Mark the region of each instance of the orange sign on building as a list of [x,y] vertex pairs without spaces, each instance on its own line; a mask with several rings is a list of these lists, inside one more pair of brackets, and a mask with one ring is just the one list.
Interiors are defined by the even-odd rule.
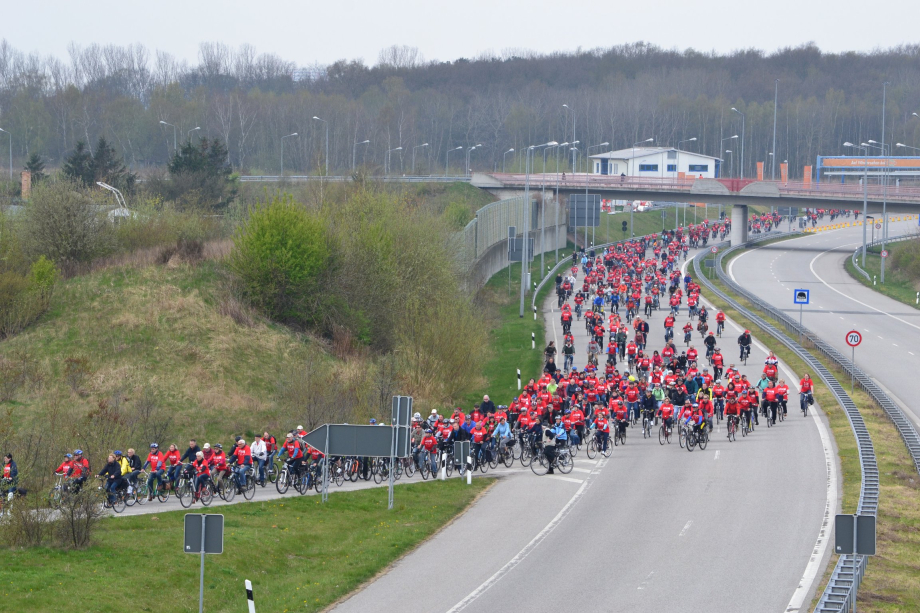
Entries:
[[803,181],[806,186],[811,184],[812,176],[812,166],[808,165],[803,167]]
[[759,181],[763,181],[764,177],[764,163],[762,162],[757,162],[757,180]]
[[780,168],[781,166],[781,180],[784,184],[788,182],[788,163],[781,163]]

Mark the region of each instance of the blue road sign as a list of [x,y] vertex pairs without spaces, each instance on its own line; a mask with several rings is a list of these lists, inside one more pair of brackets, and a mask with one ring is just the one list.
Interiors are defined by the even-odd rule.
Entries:
[[805,305],[809,304],[810,296],[810,290],[806,289],[794,289],[794,304],[800,304]]

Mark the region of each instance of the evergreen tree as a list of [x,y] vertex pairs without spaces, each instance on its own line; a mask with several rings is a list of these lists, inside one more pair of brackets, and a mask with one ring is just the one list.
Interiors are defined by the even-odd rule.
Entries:
[[31,182],[33,185],[42,181],[42,180],[48,176],[43,172],[45,168],[45,164],[41,155],[33,152],[25,165],[24,169],[30,172],[31,178]]
[[94,174],[92,153],[84,141],[78,141],[75,148],[65,159],[62,170],[65,176],[85,186],[92,185]]
[[132,191],[137,177],[128,170],[123,160],[114,149],[104,138],[100,136],[93,157],[93,184],[98,181],[104,182],[124,191]]
[[188,142],[171,158],[168,168],[171,181],[163,184],[160,189],[166,199],[180,201],[188,205],[218,208],[226,206],[235,193],[232,169],[227,161],[227,149],[220,140],[202,138],[197,147]]

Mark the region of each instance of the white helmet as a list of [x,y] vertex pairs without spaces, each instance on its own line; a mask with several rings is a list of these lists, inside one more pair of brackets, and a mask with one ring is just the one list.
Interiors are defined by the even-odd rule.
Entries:
[[419,412],[416,412],[413,417],[416,420],[420,420],[421,418],[421,416]]

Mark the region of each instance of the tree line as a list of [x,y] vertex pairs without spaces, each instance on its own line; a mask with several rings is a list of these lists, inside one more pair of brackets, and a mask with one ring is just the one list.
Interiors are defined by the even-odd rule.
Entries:
[[[753,176],[758,161],[764,161],[769,177],[774,124],[774,85],[779,81],[776,114],[776,161],[788,160],[794,178],[819,155],[846,155],[842,142],[872,140],[920,146],[920,83],[920,44],[864,53],[825,53],[811,43],[770,53],[749,49],[723,54],[668,50],[644,42],[569,53],[538,54],[513,50],[442,62],[424,60],[416,49],[399,46],[384,50],[374,65],[348,60],[303,67],[245,45],[235,49],[219,43],[202,43],[196,66],[139,46],[71,46],[68,59],[22,53],[0,41],[0,126],[10,134],[0,134],[0,159],[4,135],[12,138],[14,165],[21,168],[36,153],[49,167],[60,167],[68,153],[105,137],[133,173],[165,168],[182,145],[206,139],[223,143],[227,165],[242,173],[279,174],[283,146],[284,170],[290,174],[319,173],[326,168],[326,129],[330,174],[348,174],[355,165],[381,170],[389,150],[391,172],[405,174],[462,174],[468,148],[481,143],[469,156],[473,170],[522,169],[521,153],[528,145],[579,140],[578,151],[607,141],[614,150],[651,137],[658,146],[695,138],[682,148],[732,160],[739,175],[741,142],[721,140],[742,132],[741,117],[730,108],[744,112],[744,175]],[[882,83],[887,82],[884,138],[882,135]]]

